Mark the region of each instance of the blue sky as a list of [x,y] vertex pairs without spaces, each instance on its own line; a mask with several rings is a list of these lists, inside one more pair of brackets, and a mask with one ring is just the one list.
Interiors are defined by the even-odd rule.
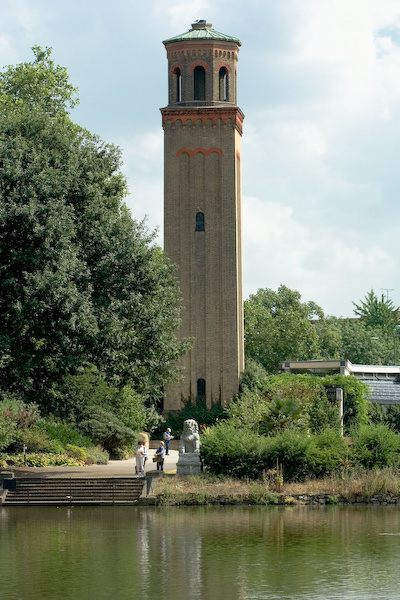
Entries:
[[358,301],[373,287],[378,294],[387,289],[394,304],[400,304],[400,7],[398,0],[147,0],[63,0],[0,0],[0,66],[31,60],[31,45],[53,46],[53,58],[69,70],[72,83],[79,87],[81,103],[72,113],[73,120],[121,147],[131,195],[126,199],[134,217],[140,220],[147,214],[149,229],[159,228],[159,242],[162,246],[163,198],[163,137],[159,108],[167,104],[167,63],[162,40],[184,32],[195,19],[206,19],[216,30],[242,39],[238,68],[238,104],[246,115],[242,142],[244,253],[244,291],[246,297],[261,287],[276,288],[282,283],[301,292],[303,300],[316,300],[327,314],[352,316],[352,301]]

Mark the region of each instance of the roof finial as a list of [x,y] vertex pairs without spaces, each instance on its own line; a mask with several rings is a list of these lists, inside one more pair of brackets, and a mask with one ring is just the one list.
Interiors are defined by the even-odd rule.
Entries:
[[202,20],[198,20],[191,24],[193,30],[194,29],[199,29],[212,28],[212,24],[208,23],[207,23],[205,19],[200,19]]

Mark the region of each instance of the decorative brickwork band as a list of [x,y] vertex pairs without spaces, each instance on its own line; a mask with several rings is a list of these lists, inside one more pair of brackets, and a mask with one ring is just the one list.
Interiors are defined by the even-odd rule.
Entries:
[[189,66],[189,72],[193,72],[196,67],[201,66],[206,70],[204,71],[209,71],[210,68],[208,64],[205,62],[201,60],[198,60],[194,62]]
[[215,71],[219,71],[223,67],[227,69],[228,72],[230,73],[233,71],[227,62],[219,62],[215,67]]
[[197,120],[200,120],[204,129],[207,125],[207,121],[211,120],[213,126],[216,127],[218,120],[222,120],[223,125],[227,125],[230,119],[238,131],[242,135],[243,122],[244,116],[241,110],[237,107],[230,109],[226,108],[222,109],[218,107],[211,107],[209,108],[193,109],[189,108],[181,109],[175,109],[165,108],[161,109],[163,128],[168,121],[170,121],[174,127],[179,120],[184,127],[189,120],[195,125]]
[[176,156],[178,157],[185,153],[189,155],[191,157],[195,156],[197,153],[201,153],[205,156],[208,157],[214,152],[220,155],[221,156],[223,156],[223,153],[221,149],[217,147],[212,147],[208,149],[207,149],[200,147],[196,147],[196,148],[192,150],[186,147],[183,147],[176,152]]
[[182,64],[180,63],[174,63],[171,68],[170,71],[172,74],[176,74],[178,68],[182,73],[183,69]]

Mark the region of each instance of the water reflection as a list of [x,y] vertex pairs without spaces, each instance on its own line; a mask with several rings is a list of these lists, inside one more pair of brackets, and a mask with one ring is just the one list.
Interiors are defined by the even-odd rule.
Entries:
[[383,507],[281,508],[172,508],[168,509],[116,507],[68,508],[21,507],[0,509],[0,549],[1,597],[10,600],[126,600],[132,598],[144,600],[161,600],[167,596],[176,600],[224,600],[228,599],[303,600],[335,599],[368,600],[397,598],[400,579],[398,568],[400,540],[400,509],[394,506]]

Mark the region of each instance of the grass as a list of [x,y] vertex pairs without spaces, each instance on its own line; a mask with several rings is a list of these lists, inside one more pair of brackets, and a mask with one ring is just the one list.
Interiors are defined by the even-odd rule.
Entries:
[[226,477],[217,477],[205,474],[183,478],[175,476],[164,476],[159,480],[156,494],[160,505],[199,505],[222,504],[245,504],[258,505],[291,504],[304,501],[304,497],[311,498],[325,496],[325,504],[335,504],[343,502],[367,501],[372,498],[377,498],[381,500],[400,497],[400,473],[396,470],[387,468],[354,472],[349,471],[321,479],[313,479],[300,483],[286,483],[282,485],[272,482],[267,477],[263,480],[255,481],[242,480]]

